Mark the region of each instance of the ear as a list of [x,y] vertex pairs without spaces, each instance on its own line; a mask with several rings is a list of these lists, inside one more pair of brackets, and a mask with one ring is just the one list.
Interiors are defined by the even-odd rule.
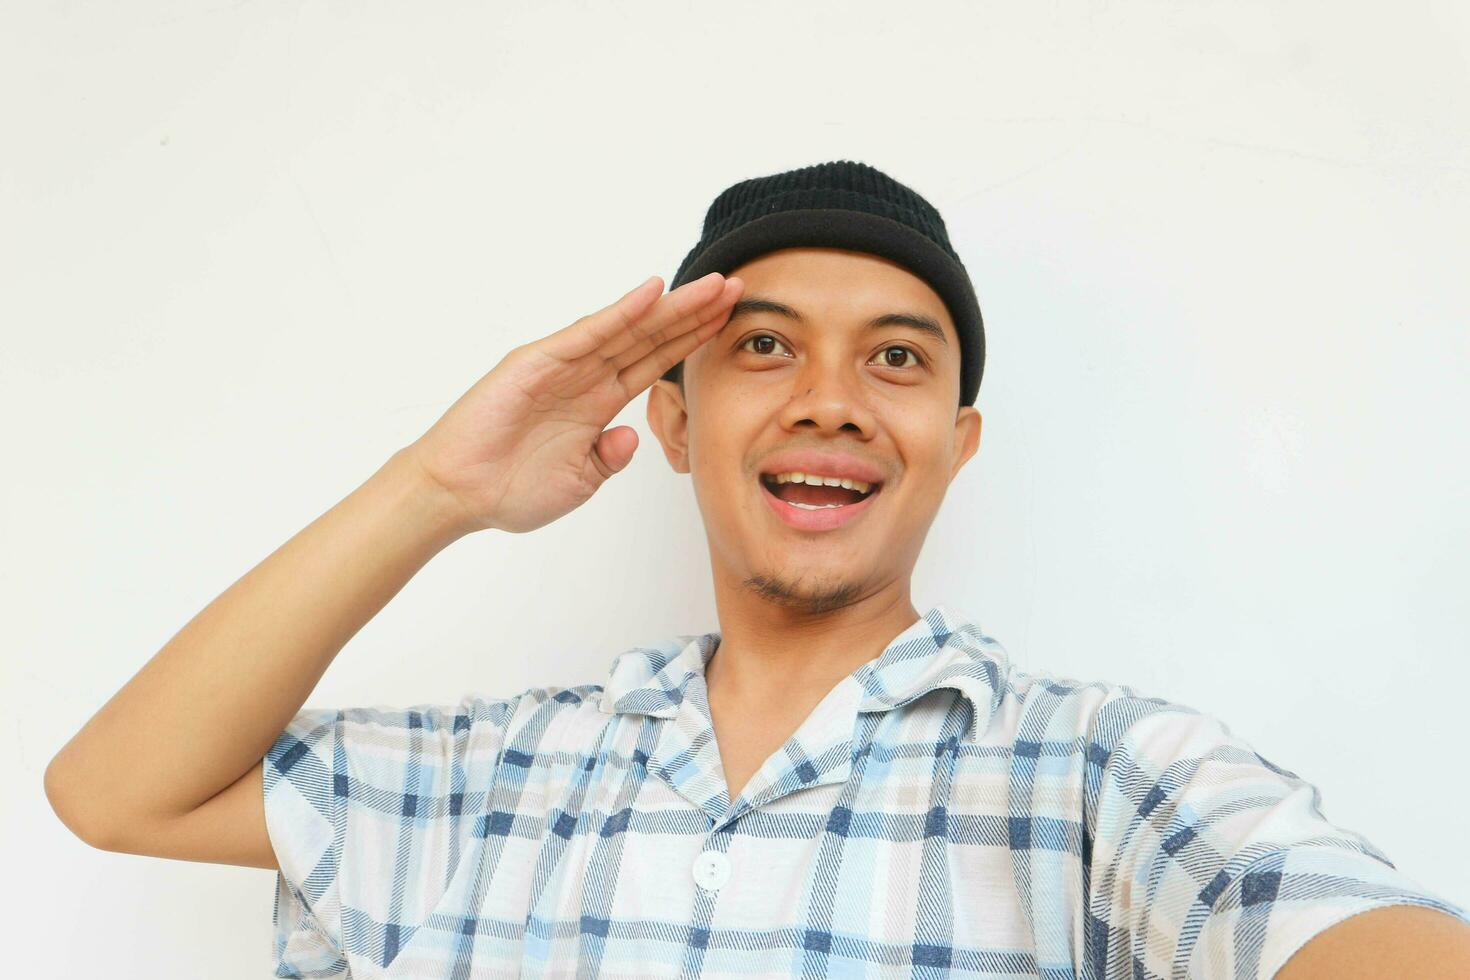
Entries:
[[982,426],[982,417],[980,412],[972,406],[962,406],[957,415],[955,424],[956,438],[956,455],[950,478],[952,480],[959,470],[977,452]]
[[649,390],[646,411],[646,416],[651,430],[660,443],[667,459],[676,473],[690,473],[687,439],[688,427],[688,414],[683,393],[676,382],[665,379],[658,379]]

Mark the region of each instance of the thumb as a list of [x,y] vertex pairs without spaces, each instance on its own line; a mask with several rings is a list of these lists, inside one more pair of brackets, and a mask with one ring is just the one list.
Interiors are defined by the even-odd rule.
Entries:
[[629,426],[618,426],[602,432],[594,444],[594,455],[597,459],[597,468],[605,478],[625,468],[631,460],[638,444],[638,437],[635,429]]

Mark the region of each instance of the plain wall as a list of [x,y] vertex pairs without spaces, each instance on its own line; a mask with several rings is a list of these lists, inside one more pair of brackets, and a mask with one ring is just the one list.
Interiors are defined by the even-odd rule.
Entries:
[[[789,3],[203,4],[157,0],[133,4],[9,2],[0,11],[0,390],[3,677],[8,726],[3,822],[8,976],[83,976],[252,978],[269,971],[274,872],[104,853],[74,839],[46,804],[41,775],[57,749],[201,607],[414,439],[507,351],[607,304],[653,273],[671,280],[716,192],[738,179],[844,157],[876,165],[934,202],[975,282],[988,329],[981,449],[951,486],[914,577],[914,601],[969,610],[1022,669],[1121,683],[1216,715],[1267,757],[1319,786],[1326,817],[1369,838],[1415,880],[1460,904],[1470,902],[1464,695],[1470,683],[1470,353],[1466,229],[1470,224],[1470,21],[1452,0],[1381,5],[1322,3]],[[566,519],[527,535],[475,534],[441,553],[342,651],[307,706],[403,705],[598,682],[622,649],[671,634],[716,629],[705,539],[688,478],[672,472],[645,422],[642,394],[619,417],[642,437],[633,463]]]

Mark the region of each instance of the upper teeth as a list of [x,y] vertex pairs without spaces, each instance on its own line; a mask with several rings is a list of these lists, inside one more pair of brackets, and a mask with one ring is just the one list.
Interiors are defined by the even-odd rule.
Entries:
[[871,484],[857,480],[796,472],[786,472],[767,475],[767,479],[778,484],[790,482],[804,483],[816,486],[840,486],[862,493],[870,492]]

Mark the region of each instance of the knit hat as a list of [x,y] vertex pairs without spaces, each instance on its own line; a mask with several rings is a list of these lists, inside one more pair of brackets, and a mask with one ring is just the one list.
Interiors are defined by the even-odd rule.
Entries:
[[[950,243],[943,220],[937,210],[918,193],[867,164],[844,160],[816,164],[780,173],[743,180],[722,191],[706,211],[701,239],[684,258],[669,288],[673,289],[715,271],[726,274],[764,253],[791,247],[834,247],[876,254],[902,265],[929,284],[943,300],[956,327],[961,347],[960,405],[973,405],[984,369],[985,339],[978,301],[968,273]],[[678,380],[682,361],[663,375],[666,380]]]

